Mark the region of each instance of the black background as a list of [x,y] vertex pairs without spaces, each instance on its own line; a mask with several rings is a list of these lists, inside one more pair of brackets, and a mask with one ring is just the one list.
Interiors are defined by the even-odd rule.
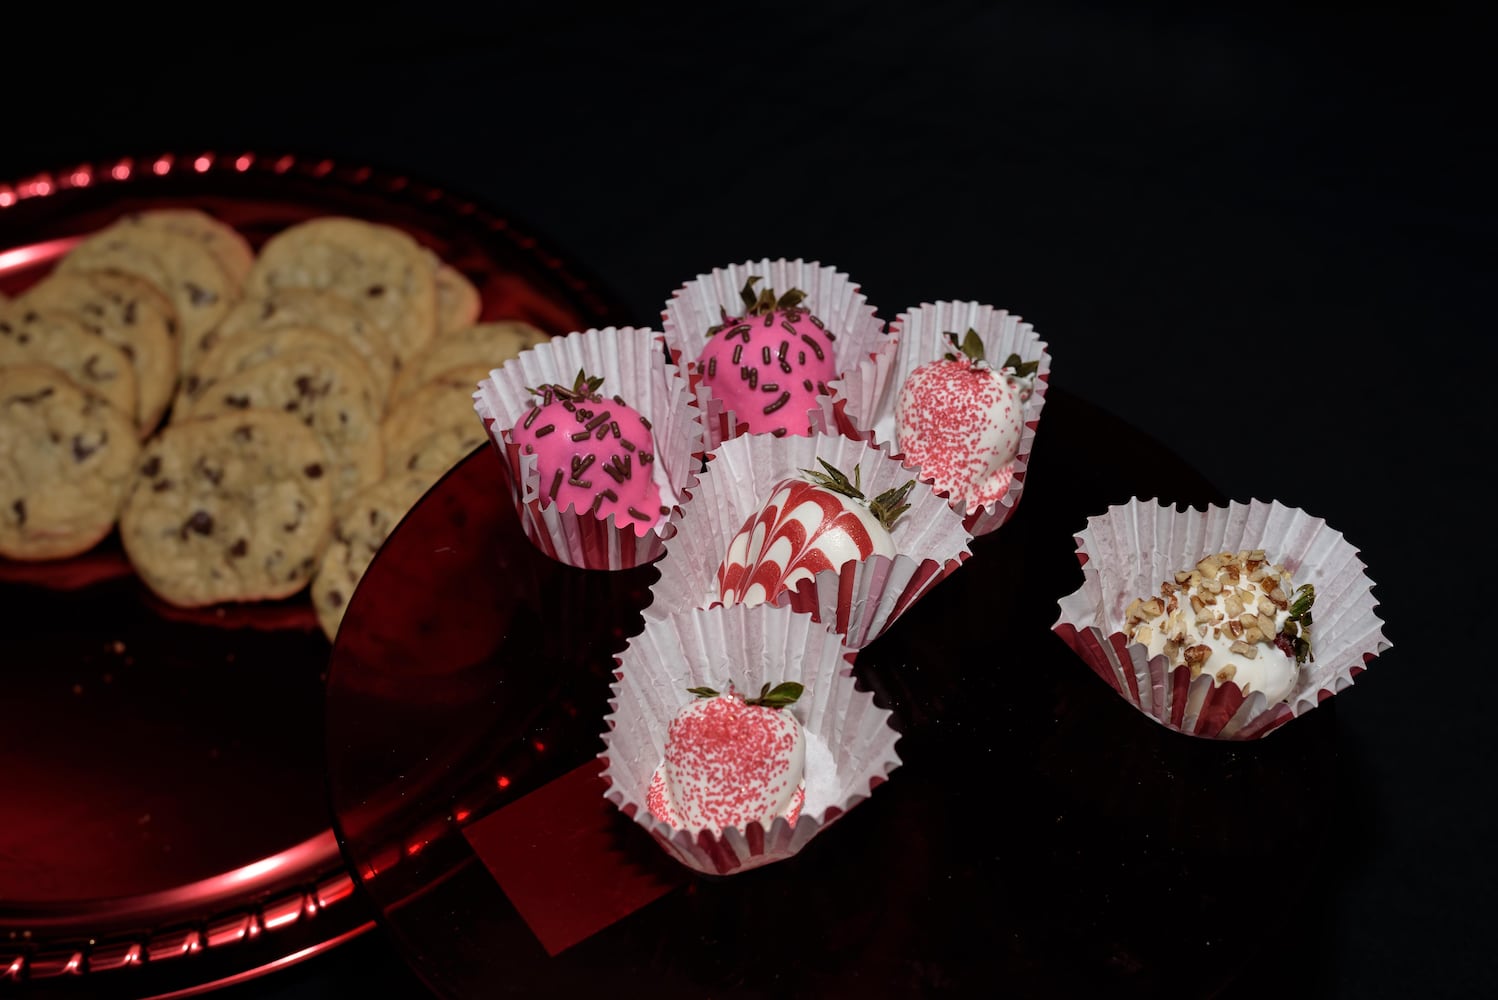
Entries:
[[[1393,647],[1337,703],[1350,841],[1314,844],[1266,878],[1334,880],[1337,890],[1333,925],[1305,927],[1293,912],[1265,932],[1264,948],[1317,948],[1341,997],[1472,996],[1498,989],[1492,954],[1495,826],[1492,736],[1491,531],[1492,371],[1498,224],[1490,83],[1495,33],[1477,7],[1264,5],[1225,10],[1067,2],[703,6],[669,13],[490,3],[481,15],[431,5],[365,9],[343,21],[272,8],[198,8],[177,23],[107,25],[63,8],[5,31],[6,110],[0,122],[0,179],[119,154],[175,149],[298,151],[388,166],[473,195],[520,219],[618,290],[639,325],[657,325],[662,303],[682,280],[722,264],[771,255],[821,260],[850,273],[886,318],[923,301],[976,298],[1022,314],[1050,344],[1054,382],[1156,437],[1235,499],[1275,499],[1325,518],[1361,548]],[[300,998],[420,989],[378,935],[231,995]]]

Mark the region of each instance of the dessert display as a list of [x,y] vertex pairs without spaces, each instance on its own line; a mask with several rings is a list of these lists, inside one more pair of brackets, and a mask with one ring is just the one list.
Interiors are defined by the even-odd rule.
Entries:
[[816,414],[831,382],[848,367],[877,350],[888,341],[884,325],[858,287],[845,273],[813,261],[781,259],[758,260],[722,267],[688,281],[674,292],[662,312],[662,330],[672,361],[683,366],[695,398],[704,415],[708,448],[743,434],[809,435],[819,433]]
[[1005,311],[974,301],[929,303],[900,313],[890,325],[890,343],[848,368],[821,401],[826,420],[846,435],[864,436],[917,468],[919,478],[947,496],[975,537],[995,531],[1012,516],[1021,497],[1030,454],[1043,407],[1050,366],[1049,352],[1030,324]]
[[947,500],[911,477],[912,470],[870,442],[824,432],[811,436],[747,435],[724,442],[713,451],[659,563],[660,575],[644,614],[648,621],[682,610],[723,603],[784,604],[833,625],[851,648],[863,648],[971,555],[969,534]]
[[569,333],[522,350],[480,382],[472,407],[500,457],[505,479],[528,539],[550,557],[580,568],[616,570],[657,560],[701,467],[703,447],[702,417],[678,368],[666,361],[658,332],[643,329],[610,327]]
[[900,764],[891,713],[855,682],[850,667],[855,653],[834,628],[790,607],[734,605],[681,611],[646,623],[614,659],[617,666],[603,736],[605,795],[673,857],[695,871],[730,875],[789,858],[873,792]]
[[967,514],[1004,497],[1010,485],[1023,431],[1024,403],[1032,391],[1025,376],[1033,374],[1039,363],[1023,363],[1013,354],[1000,369],[989,365],[978,333],[970,328],[960,342],[955,332],[946,332],[955,350],[915,368],[901,384],[895,407],[895,442],[898,452],[921,468],[922,476]]
[[[0,383],[13,398],[0,417],[0,448],[13,457],[2,476],[7,511],[0,515],[0,558],[32,561],[61,560],[86,553],[118,528],[126,561],[159,599],[179,607],[285,599],[302,591],[327,566],[316,617],[329,638],[382,536],[447,470],[485,441],[472,409],[475,387],[488,371],[547,335],[522,320],[479,321],[482,302],[468,278],[394,226],[345,217],[321,217],[284,228],[257,250],[246,236],[205,210],[180,205],[122,214],[66,251],[51,270],[0,304]],[[284,539],[257,519],[283,516]],[[344,525],[336,558],[330,524]],[[355,531],[351,518],[379,514]]]
[[[1389,647],[1358,550],[1323,520],[1275,501],[1234,502],[1224,507],[1178,510],[1164,503],[1135,499],[1091,518],[1076,540],[1084,579],[1082,587],[1062,599],[1054,631],[1117,693],[1155,721],[1175,731],[1202,737],[1241,740],[1261,737],[1348,687],[1374,657]],[[1320,613],[1311,637],[1313,604]]]
[[803,694],[803,685],[788,681],[772,687],[767,681],[756,696],[746,697],[730,683],[723,693],[706,686],[687,689],[696,699],[683,706],[667,728],[663,760],[653,776],[646,800],[651,815],[675,829],[708,830],[717,836],[727,827],[767,826],[782,817],[793,827],[805,801],[805,737],[799,722],[787,709]]
[[877,554],[893,560],[898,553],[889,530],[910,505],[905,500],[914,484],[914,479],[867,499],[861,489],[861,466],[854,466],[852,479],[820,458],[821,470],[801,470],[802,476],[777,483],[766,505],[750,516],[732,540],[716,575],[721,600],[725,603],[759,604],[797,588],[800,582],[824,571],[836,571],[847,562],[860,562]]
[[771,287],[754,292],[759,276],[750,276],[741,292],[745,311],[731,317],[724,308],[721,322],[707,329],[708,342],[694,365],[702,383],[721,401],[736,423],[745,425],[748,433],[811,434],[807,413],[816,406],[817,397],[826,392],[826,383],[837,376],[833,335],[824,322],[803,306],[806,293],[793,288],[778,296]]
[[1285,568],[1270,563],[1262,549],[1209,554],[1189,570],[1178,571],[1160,586],[1159,595],[1132,600],[1125,612],[1126,633],[1131,641],[1145,645],[1151,657],[1163,654],[1172,668],[1184,665],[1193,679],[1206,672],[1217,683],[1236,683],[1246,695],[1261,690],[1270,704],[1284,700],[1293,689],[1300,666],[1311,658],[1311,626],[1315,589],[1310,583],[1297,588]]

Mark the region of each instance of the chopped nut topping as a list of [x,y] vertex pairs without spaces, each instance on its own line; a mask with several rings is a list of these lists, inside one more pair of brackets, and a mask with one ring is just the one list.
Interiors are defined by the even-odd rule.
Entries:
[[1236,655],[1242,656],[1246,659],[1252,660],[1256,658],[1258,649],[1258,645],[1251,645],[1245,642],[1234,642],[1230,647],[1230,651]]
[[1233,679],[1236,673],[1236,666],[1230,663],[1223,666],[1215,675],[1215,680],[1219,683],[1225,683]]

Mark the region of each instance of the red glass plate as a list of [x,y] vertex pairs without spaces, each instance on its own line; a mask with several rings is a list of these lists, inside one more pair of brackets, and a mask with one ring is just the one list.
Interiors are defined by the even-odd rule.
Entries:
[[1209,997],[1281,987],[1318,955],[1285,942],[1286,928],[1325,920],[1334,880],[1297,877],[1293,861],[1332,827],[1337,758],[1332,704],[1253,744],[1208,741],[1169,732],[1117,697],[1051,632],[1059,599],[1082,584],[1073,535],[1095,514],[1139,494],[1200,506],[1224,500],[1210,484],[1145,434],[1052,384],[1020,509],[1003,530],[975,541],[973,557],[858,655],[855,674],[896,717],[902,765],[869,798],[793,858],[729,877],[700,876],[678,865],[605,799],[595,771],[616,653],[641,626],[655,566],[610,573],[574,569],[549,560],[524,538],[492,448],[474,452],[422,501],[384,545],[350,604],[331,663],[326,705],[331,804],[350,864],[411,968],[441,997],[469,1000],[496,995],[778,996],[1010,996]]
[[[115,537],[85,556],[49,564],[0,563],[0,984],[24,979],[36,989],[83,995],[179,995],[241,980],[325,949],[370,927],[370,909],[354,892],[330,824],[323,777],[322,700],[330,646],[319,630],[307,598],[194,611],[176,610],[153,598],[132,574]],[[292,155],[167,154],[89,164],[0,186],[0,291],[14,295],[42,276],[77,239],[131,210],[171,205],[200,206],[237,227],[257,246],[284,226],[319,215],[343,214],[398,225],[468,276],[483,293],[483,319],[525,318],[554,333],[617,321],[619,312],[593,280],[504,216],[432,184],[376,168]]]

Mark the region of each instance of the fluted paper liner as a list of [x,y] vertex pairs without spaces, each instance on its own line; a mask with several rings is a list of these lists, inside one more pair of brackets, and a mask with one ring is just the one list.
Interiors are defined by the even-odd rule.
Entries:
[[[1075,541],[1084,573],[1084,586],[1060,601],[1060,616],[1052,629],[1106,682],[1143,713],[1171,729],[1196,736],[1241,740],[1259,738],[1348,687],[1376,656],[1392,645],[1383,636],[1370,581],[1356,549],[1323,520],[1275,501],[1232,502],[1227,506],[1179,511],[1170,505],[1136,498],[1090,519]],[[1176,571],[1189,569],[1208,554],[1263,549],[1268,559],[1289,571],[1296,586],[1309,583],[1316,588],[1311,638],[1314,661],[1304,664],[1289,699],[1269,706],[1262,691],[1245,698],[1233,682],[1218,684],[1205,672],[1193,681],[1186,665],[1171,671],[1164,653],[1150,659],[1145,646],[1124,638],[1125,610],[1133,598],[1152,596]]]
[[945,335],[949,331],[963,337],[968,329],[977,331],[989,362],[997,368],[1014,353],[1024,362],[1039,362],[1031,394],[1024,404],[1023,428],[1010,486],[1003,497],[986,504],[969,505],[957,498],[952,499],[974,537],[994,531],[1011,518],[1022,495],[1028,464],[1044,403],[1051,361],[1047,346],[1030,324],[1010,312],[979,302],[941,300],[901,312],[890,325],[891,342],[877,356],[860,361],[829,386],[830,395],[822,400],[823,409],[845,435],[866,436],[897,455],[895,412],[899,392],[906,378],[919,366],[957,351]]
[[[703,442],[702,420],[678,367],[665,361],[661,333],[645,329],[605,327],[555,337],[522,351],[479,383],[474,406],[498,452],[527,537],[542,551],[565,564],[592,569],[623,569],[651,562],[661,556],[700,464]],[[651,422],[657,460],[650,466],[663,505],[673,509],[643,535],[637,535],[632,526],[616,527],[614,516],[600,517],[592,511],[545,502],[536,454],[524,455],[509,435],[536,398],[527,388],[549,383],[572,385],[580,369],[604,380],[599,390],[607,399],[617,395]]]
[[696,362],[708,342],[707,330],[722,323],[723,308],[730,316],[743,314],[744,306],[740,294],[749,276],[762,277],[756,288],[770,288],[780,295],[795,287],[807,294],[803,304],[834,333],[833,351],[839,374],[879,350],[886,341],[885,325],[856,284],[836,267],[813,261],[768,258],[717,268],[684,283],[665,305],[662,315],[663,332],[673,360],[681,365],[704,412],[708,448],[740,435],[738,417],[701,382]]
[[[617,667],[601,758],[605,763],[606,797],[651,834],[659,845],[683,864],[706,874],[727,875],[788,858],[864,799],[900,765],[890,711],[876,705],[870,692],[857,690],[851,669],[854,654],[830,628],[788,608],[735,605],[684,611],[647,624],[616,659]],[[675,829],[655,819],[645,804],[652,777],[663,757],[668,724],[693,697],[686,689],[704,685],[724,692],[730,680],[742,693],[757,694],[763,684],[796,681],[804,685],[803,696],[789,708],[806,732],[805,802],[795,825],[778,816],[768,828],[754,822],[744,829],[726,828],[721,835]]]
[[[713,452],[658,566],[661,576],[652,588],[653,602],[644,611],[647,620],[658,619],[678,610],[707,607],[720,602],[715,574],[739,528],[771,497],[777,484],[789,478],[802,478],[801,469],[820,470],[820,458],[852,478],[858,465],[865,496],[871,497],[912,480],[914,472],[868,442],[823,432],[810,437],[747,435],[723,443]],[[899,616],[971,555],[971,537],[945,499],[918,482],[907,497],[910,508],[897,519],[890,533],[898,555],[893,559],[880,555],[824,571],[770,601],[791,606],[835,627],[852,647],[859,650],[883,633]]]

